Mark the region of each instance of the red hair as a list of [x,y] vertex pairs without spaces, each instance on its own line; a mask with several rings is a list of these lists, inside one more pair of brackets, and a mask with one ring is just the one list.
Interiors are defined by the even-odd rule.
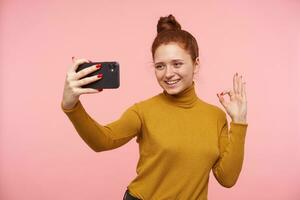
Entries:
[[154,54],[156,50],[159,46],[163,44],[167,44],[173,42],[177,43],[180,47],[186,50],[190,55],[193,61],[194,62],[196,58],[197,58],[199,54],[198,45],[196,40],[190,33],[186,31],[181,29],[181,25],[180,25],[172,14],[168,16],[164,17],[160,17],[160,18],[157,25],[157,35],[154,40],[152,46],[152,59],[154,59]]

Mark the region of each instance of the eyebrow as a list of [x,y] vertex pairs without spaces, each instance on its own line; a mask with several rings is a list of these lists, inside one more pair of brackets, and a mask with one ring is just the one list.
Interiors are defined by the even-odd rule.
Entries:
[[[172,59],[171,62],[178,61],[183,61],[185,60],[179,59]],[[155,64],[161,64],[165,62],[158,62],[153,64],[157,65]]]

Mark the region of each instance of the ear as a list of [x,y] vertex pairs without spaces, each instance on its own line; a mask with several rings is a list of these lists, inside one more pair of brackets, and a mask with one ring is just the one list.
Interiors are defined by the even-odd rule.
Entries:
[[194,68],[193,74],[197,74],[199,70],[200,66],[200,64],[199,57],[198,57],[195,59]]

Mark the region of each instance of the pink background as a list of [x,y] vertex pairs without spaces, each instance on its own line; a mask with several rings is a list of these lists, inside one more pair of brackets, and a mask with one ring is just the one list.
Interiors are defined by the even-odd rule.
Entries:
[[136,1],[40,1],[2,0],[0,4],[0,85],[1,89],[0,112],[0,200],[42,200],[122,199],[126,187],[135,176],[135,169],[138,158],[138,144],[133,140],[121,147],[110,151],[95,153],[83,142],[60,107],[67,68],[71,65],[71,57],[86,58],[95,61],[104,61],[117,60],[121,65],[121,87],[117,90],[106,90],[98,94],[82,95],[80,98],[89,114],[100,123],[104,124],[117,119],[125,109],[134,103],[152,96],[162,91],[157,82],[152,68],[150,48],[156,33],[156,25],[159,17],[173,14],[185,29],[194,35],[198,42],[202,64],[196,82],[197,96],[224,109],[218,101],[216,93],[232,87],[232,77],[235,72],[241,73],[246,81],[246,88],[248,100],[248,130],[246,140],[244,165],[237,184],[231,189],[224,188],[218,184],[211,173],[208,196],[210,200],[229,199],[295,200],[300,199],[300,179],[299,92],[300,40],[300,1],[295,0],[249,1],[176,1],[170,0]]

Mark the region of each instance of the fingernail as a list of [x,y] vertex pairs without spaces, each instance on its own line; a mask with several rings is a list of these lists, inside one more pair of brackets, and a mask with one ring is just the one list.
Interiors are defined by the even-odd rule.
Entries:
[[90,64],[91,62],[92,64],[92,61],[88,60]]
[[104,89],[98,89],[98,91],[102,91]]
[[104,75],[101,73],[100,74],[99,73],[97,77],[100,78]]
[[221,92],[221,95],[223,95],[223,92]]
[[101,64],[97,64],[96,66],[97,68],[101,68]]
[[74,58],[76,57],[72,56],[72,60],[74,60]]

